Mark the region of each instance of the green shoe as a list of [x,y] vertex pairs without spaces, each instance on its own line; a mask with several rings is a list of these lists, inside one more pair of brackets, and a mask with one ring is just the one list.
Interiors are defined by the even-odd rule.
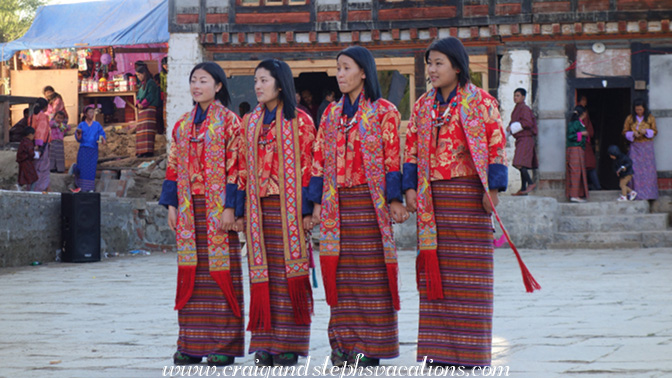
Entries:
[[173,360],[175,365],[184,365],[197,364],[201,362],[202,358],[203,357],[194,357],[184,354],[179,351],[177,351],[173,356]]
[[274,366],[273,356],[269,353],[265,351],[257,351],[254,358],[255,360],[255,366]]
[[333,366],[343,366],[347,363],[349,358],[349,354],[346,352],[340,349],[333,349],[331,355],[331,361]]
[[298,362],[298,354],[293,352],[289,352],[287,353],[282,353],[277,355],[273,355],[273,362],[275,366],[293,366],[297,364]]
[[207,360],[208,366],[227,366],[233,364],[235,360],[235,357],[231,356],[216,354],[210,354],[207,356]]

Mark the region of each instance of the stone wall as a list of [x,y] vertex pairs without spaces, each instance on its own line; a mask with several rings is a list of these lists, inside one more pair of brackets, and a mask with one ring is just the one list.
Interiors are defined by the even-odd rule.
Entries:
[[[21,266],[35,261],[52,262],[56,256],[56,250],[60,248],[61,235],[60,222],[60,193],[45,194],[22,192],[0,191],[0,229],[0,267]],[[133,199],[101,197],[101,253],[124,253],[136,249],[156,250],[173,249],[175,242],[174,233],[166,226],[167,211],[155,202],[148,203],[142,199]]]

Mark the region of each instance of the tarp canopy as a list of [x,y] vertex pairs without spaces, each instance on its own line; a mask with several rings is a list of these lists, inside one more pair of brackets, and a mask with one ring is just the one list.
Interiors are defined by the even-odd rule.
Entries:
[[38,8],[35,19],[26,34],[16,40],[0,45],[0,59],[4,61],[9,60],[17,51],[32,49],[46,49],[59,48],[121,46],[144,44],[167,43],[169,39],[168,24],[168,0],[109,0],[105,1],[42,6]]

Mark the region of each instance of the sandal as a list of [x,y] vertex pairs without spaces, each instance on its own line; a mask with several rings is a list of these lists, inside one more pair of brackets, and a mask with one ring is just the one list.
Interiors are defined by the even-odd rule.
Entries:
[[181,353],[183,352],[177,351],[173,356],[173,360],[175,365],[184,365],[197,364],[201,362],[202,358],[203,357],[194,357]]
[[282,353],[277,355],[273,355],[273,362],[275,366],[293,366],[297,364],[298,362],[298,354],[293,352],[289,352],[287,353]]
[[333,349],[330,358],[333,366],[343,366],[347,363],[349,358],[349,354],[346,352],[340,349]]
[[207,360],[208,366],[227,366],[233,364],[235,360],[235,357],[231,356],[216,354],[210,354],[207,356]]
[[265,351],[257,351],[254,358],[255,360],[255,366],[274,366],[274,360],[273,356],[269,353]]

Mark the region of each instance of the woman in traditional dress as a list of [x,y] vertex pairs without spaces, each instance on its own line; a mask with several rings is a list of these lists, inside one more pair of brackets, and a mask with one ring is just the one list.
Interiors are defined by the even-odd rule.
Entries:
[[65,135],[70,129],[70,128],[66,121],[66,114],[62,111],[58,111],[50,122],[52,141],[50,147],[50,171],[53,172],[63,173],[65,170],[64,139]]
[[204,62],[195,66],[190,73],[190,90],[195,106],[191,111],[182,115],[174,127],[166,175],[159,203],[169,208],[168,220],[170,228],[176,231],[178,254],[178,272],[175,308],[178,312],[179,335],[173,361],[179,365],[198,363],[206,356],[208,365],[224,366],[232,364],[235,358],[244,356],[243,290],[240,246],[235,219],[238,166],[237,161],[240,144],[240,119],[226,107],[231,102],[226,83],[226,77],[220,66],[212,62]]
[[417,360],[440,365],[486,366],[491,364],[493,300],[493,229],[491,214],[498,203],[498,192],[506,190],[508,180],[505,151],[505,136],[497,102],[492,96],[469,82],[469,57],[462,43],[456,38],[450,37],[433,42],[425,52],[427,72],[433,88],[418,99],[414,105],[406,137],[403,187],[410,212],[417,211],[418,250],[417,273],[420,304]]
[[99,142],[105,144],[106,142],[106,135],[101,124],[94,119],[95,115],[95,105],[88,105],[84,111],[84,118],[77,127],[75,134],[75,138],[79,145],[77,157],[77,162],[74,171],[76,178],[76,188],[70,190],[76,193],[80,191],[91,192],[95,191],[95,181],[99,151]]
[[28,125],[36,130],[34,139],[35,145],[38,150],[39,156],[33,163],[39,179],[31,185],[31,190],[36,191],[49,191],[50,183],[50,154],[51,130],[49,124],[49,118],[45,111],[48,105],[47,101],[43,98],[39,98],[34,106],[33,114],[28,121]]
[[309,257],[305,234],[312,226],[312,206],[307,197],[315,129],[311,117],[297,108],[293,78],[290,68],[285,62],[271,59],[260,62],[255,71],[255,92],[259,104],[243,118],[243,145],[241,149],[239,191],[246,196],[245,225],[250,275],[250,317],[248,328],[252,333],[249,353],[255,353],[256,366],[288,366],[296,364],[299,356],[307,356],[309,349],[311,314],[313,306],[312,293],[309,280]]
[[632,182],[632,186],[636,193],[635,195],[636,199],[654,200],[658,198],[657,172],[655,159],[654,144],[653,140],[657,134],[657,130],[655,117],[650,113],[644,100],[638,99],[633,102],[633,109],[632,114],[627,117],[624,125],[623,134],[630,143],[630,149],[628,155],[633,162],[633,168],[634,172]]
[[586,109],[582,106],[578,104],[575,108],[567,127],[566,138],[566,189],[566,196],[572,202],[584,202],[589,194],[588,190],[587,175],[585,161],[585,152],[584,150],[587,138],[589,134],[583,123],[587,115]]
[[511,125],[517,121],[523,129],[512,135],[515,137],[515,152],[512,165],[520,171],[521,181],[521,187],[519,191],[512,195],[526,195],[533,190],[536,186],[532,179],[528,170],[534,169],[538,168],[538,161],[535,148],[535,137],[538,131],[536,119],[531,109],[525,103],[527,91],[523,88],[517,88],[514,93],[514,103],[516,104],[511,115],[511,121],[507,129],[511,133]]
[[160,104],[160,91],[158,86],[152,77],[146,65],[136,65],[136,73],[139,83],[139,89],[137,93],[136,105],[139,110],[136,131],[136,156],[141,157],[149,157],[153,156],[156,130],[156,111]]
[[403,223],[409,216],[402,203],[400,161],[400,142],[398,134],[400,115],[394,104],[382,99],[374,58],[368,50],[359,46],[352,46],[340,52],[337,57],[337,81],[343,96],[340,100],[329,105],[322,116],[314,153],[314,161],[310,191],[311,199],[315,204],[313,219],[321,224],[320,259],[327,301],[332,310],[328,328],[332,364],[339,365],[359,359],[359,366],[374,366],[379,364],[379,360],[399,357],[397,317],[399,306],[397,253],[392,228],[392,220]]
[[48,101],[48,105],[46,111],[45,109],[45,113],[51,121],[59,111],[64,113],[65,117],[64,121],[67,125],[69,119],[64,103],[62,96],[54,90],[53,86],[46,86],[43,90],[43,94]]

